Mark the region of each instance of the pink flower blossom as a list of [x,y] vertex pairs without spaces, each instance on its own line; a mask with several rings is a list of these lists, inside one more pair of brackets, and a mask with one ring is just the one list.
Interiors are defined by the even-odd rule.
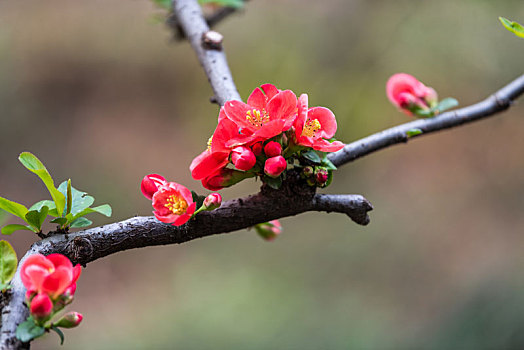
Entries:
[[227,101],[224,106],[225,113],[228,118],[237,125],[240,134],[227,142],[226,145],[231,147],[239,145],[243,145],[262,140],[266,140],[287,130],[291,127],[296,116],[297,99],[294,93],[289,90],[281,91],[271,84],[265,84],[253,91],[249,97],[246,103],[239,101]]
[[152,202],[153,207],[155,210],[153,213],[158,220],[165,223],[169,223],[175,226],[179,226],[187,222],[195,211],[197,205],[193,201],[191,192],[186,187],[174,182],[167,182],[166,184],[159,187],[157,192],[153,195]]
[[426,86],[411,75],[404,73],[397,73],[390,77],[386,85],[386,93],[389,100],[393,104],[407,115],[411,115],[418,109],[425,111],[433,107],[437,104],[437,94],[434,89]]
[[280,156],[276,156],[266,160],[264,168],[264,172],[269,176],[274,177],[278,177],[287,167],[287,163],[284,157]]
[[344,144],[338,141],[330,142],[326,140],[333,137],[337,129],[337,125],[335,116],[328,108],[322,107],[318,107],[308,108],[308,98],[307,94],[303,94],[299,97],[298,106],[298,115],[294,123],[296,144],[308,147],[324,152],[334,152],[339,150],[344,147]]
[[149,174],[144,177],[141,183],[141,190],[144,196],[150,200],[151,200],[154,194],[158,189],[159,186],[167,184],[166,183],[165,178],[160,175],[156,174]]
[[70,260],[62,254],[51,254],[46,257],[40,254],[35,254],[28,257],[24,262],[21,269],[21,278],[24,285],[28,291],[47,294],[54,300],[75,284],[81,272],[80,265],[73,266]]

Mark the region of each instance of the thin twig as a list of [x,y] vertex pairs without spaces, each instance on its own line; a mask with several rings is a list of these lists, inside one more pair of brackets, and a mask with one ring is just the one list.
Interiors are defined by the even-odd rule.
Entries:
[[226,58],[225,53],[221,50],[204,47],[202,37],[210,30],[204,18],[200,7],[196,0],[173,0],[173,9],[176,21],[180,25],[191,44],[206,74],[215,94],[214,99],[219,105],[223,105],[227,100],[242,100],[234,83]]
[[[337,166],[342,165],[355,160],[376,151],[401,143],[406,143],[411,138],[423,136],[438,131],[458,126],[492,116],[509,108],[514,100],[524,93],[524,75],[522,75],[486,99],[476,104],[442,114],[432,118],[417,120],[394,127],[369,136],[346,145],[343,149],[329,155],[329,159]],[[408,138],[407,132],[413,129],[419,129],[423,133]]]

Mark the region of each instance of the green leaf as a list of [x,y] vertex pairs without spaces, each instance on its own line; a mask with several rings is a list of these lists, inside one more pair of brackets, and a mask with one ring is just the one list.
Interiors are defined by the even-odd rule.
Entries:
[[74,216],[73,216],[72,220],[73,220],[91,213],[98,213],[103,215],[109,218],[112,214],[112,210],[111,208],[108,204],[104,204],[97,207],[84,209],[83,211]]
[[56,218],[49,222],[59,224],[60,226],[64,226],[68,221],[68,219],[67,218],[63,218],[59,217],[61,218]]
[[332,183],[333,177],[333,171],[328,171],[328,178],[324,186],[323,187],[323,188],[327,187]]
[[310,151],[302,152],[302,156],[308,160],[316,164],[320,164],[321,163],[321,159],[319,155],[313,150],[308,150]]
[[407,131],[406,132],[406,136],[409,138],[423,133],[423,131],[417,128],[414,128]]
[[64,341],[64,335],[62,331],[57,327],[53,325],[52,327],[51,325],[51,329],[57,333],[59,337],[61,342],[60,341],[60,345],[63,345]]
[[56,206],[54,202],[49,200],[42,200],[32,205],[29,209],[29,211],[34,210],[40,211],[40,209],[44,206],[46,206],[50,209],[48,210],[55,209],[56,209]]
[[67,191],[66,198],[67,202],[66,207],[66,214],[67,214],[71,213],[72,205],[72,192],[71,181],[72,180],[68,179],[67,184]]
[[206,197],[207,196],[199,195],[193,191],[191,191],[193,202],[197,203],[196,204],[196,209],[198,209],[202,206],[204,201]]
[[92,223],[92,221],[88,219],[81,217],[80,217],[71,222],[70,228],[80,228],[90,226]]
[[18,230],[26,230],[33,231],[33,229],[29,226],[17,224],[11,224],[5,226],[1,229],[1,233],[5,235],[9,235]]
[[2,209],[0,209],[0,226],[4,224],[7,220],[9,216],[9,213],[6,211]]
[[500,22],[501,22],[508,31],[513,32],[516,36],[524,38],[524,26],[516,22],[508,20],[508,19],[503,17],[499,17]]
[[43,207],[39,211],[35,210],[31,210],[26,213],[26,222],[38,229],[37,232],[40,231],[42,225],[50,209],[46,206],[41,206]]
[[1,240],[0,243],[0,283],[5,284],[11,281],[15,274],[18,260],[17,259],[16,253],[11,245],[6,241]]
[[439,111],[439,112],[443,112],[444,111],[455,107],[459,104],[457,100],[453,98],[449,98],[449,97],[444,99],[439,102],[435,109]]
[[37,175],[43,182],[47,188],[52,198],[55,203],[58,213],[62,213],[64,209],[65,203],[65,196],[59,191],[58,191],[54,185],[54,182],[51,176],[41,161],[37,157],[32,154],[28,152],[22,152],[19,157],[19,161],[29,170]]
[[280,189],[280,188],[282,184],[282,177],[280,176],[276,178],[275,178],[265,175],[263,179],[264,182],[269,186],[274,189]]
[[8,212],[25,220],[25,215],[28,211],[28,209],[23,205],[6,199],[2,197],[0,197],[0,208]]
[[6,283],[0,283],[0,292],[3,292],[9,289],[11,289],[11,285]]
[[321,165],[327,169],[328,170],[335,170],[338,168],[325,156],[322,160]]
[[[94,197],[90,196],[85,192],[78,190],[71,186],[71,200],[72,204],[70,213],[71,213],[75,216],[93,204],[95,200]],[[57,189],[67,197],[68,181],[63,181]],[[68,213],[64,213],[64,215]]]
[[28,342],[43,335],[45,332],[45,328],[40,326],[36,325],[32,317],[33,316],[29,316],[27,320],[22,323],[18,325],[16,332],[16,337],[23,342]]
[[[209,3],[216,4],[227,7],[240,8],[244,5],[243,0],[199,0],[199,4],[204,4]],[[159,0],[154,0],[157,1]]]

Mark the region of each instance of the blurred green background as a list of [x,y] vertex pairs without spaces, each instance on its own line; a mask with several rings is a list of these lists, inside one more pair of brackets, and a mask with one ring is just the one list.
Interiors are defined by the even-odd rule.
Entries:
[[[80,278],[76,300],[71,308],[85,314],[81,328],[66,332],[65,349],[514,349],[524,349],[524,100],[520,99],[510,111],[493,118],[384,150],[340,168],[328,193],[363,193],[375,206],[369,226],[361,227],[339,214],[311,213],[281,220],[286,231],[269,244],[249,230],[197,240],[178,246],[157,247],[123,252],[89,264]],[[212,92],[189,44],[173,42],[169,30],[155,19],[161,12],[146,0],[39,1],[0,1],[0,195],[29,205],[48,196],[41,182],[16,161],[19,153],[28,149],[42,159],[58,182],[71,177],[74,186],[95,196],[98,204],[110,203],[115,211],[112,219],[92,215],[96,225],[151,213],[150,202],[143,198],[138,187],[143,175],[154,172],[205,193],[200,184],[189,177],[188,165],[203,149],[216,124],[217,107],[207,102]],[[392,108],[385,96],[385,81],[395,72],[408,72],[438,91],[441,97],[455,96],[463,106],[479,101],[523,72],[524,41],[503,29],[496,17],[503,16],[524,23],[524,7],[521,0],[422,1],[418,0],[251,0],[243,12],[231,17],[216,29],[225,35],[225,48],[239,91],[245,99],[253,88],[266,82],[309,95],[310,106],[325,105],[336,113],[339,125],[338,138],[348,142],[410,119]],[[21,256],[37,237],[24,231],[6,237]],[[222,193],[226,199],[257,192],[258,183],[247,181]],[[34,349],[57,348],[58,338],[53,333],[33,343]]]

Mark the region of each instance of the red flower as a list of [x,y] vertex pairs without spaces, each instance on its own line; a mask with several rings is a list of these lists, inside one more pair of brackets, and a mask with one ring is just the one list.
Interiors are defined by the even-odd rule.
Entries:
[[307,94],[303,94],[299,97],[298,108],[298,115],[294,123],[295,129],[296,143],[303,146],[310,147],[316,150],[324,152],[334,152],[339,150],[344,147],[344,144],[338,141],[330,142],[326,140],[333,137],[337,129],[337,125],[335,116],[328,108],[322,107],[318,107],[308,108],[308,98]]
[[160,185],[165,185],[166,183],[165,178],[160,175],[156,174],[149,174],[144,177],[141,183],[141,190],[144,196],[150,200],[152,199],[152,197],[157,190]]
[[244,146],[238,146],[233,149],[231,155],[231,160],[235,167],[239,170],[248,171],[254,166],[256,162],[256,158],[253,152],[248,148]]
[[30,304],[30,313],[37,319],[44,319],[50,315],[53,309],[53,304],[51,300],[47,294],[41,294],[36,295],[32,300]]
[[278,177],[287,167],[287,163],[284,157],[280,156],[276,156],[266,160],[264,167],[264,172],[269,176],[274,177]]
[[185,187],[175,182],[169,182],[159,187],[157,192],[153,196],[153,200],[152,205],[155,210],[153,213],[158,220],[166,223],[170,223],[175,226],[179,226],[185,223],[190,219],[196,208],[196,205],[193,201],[191,192]]
[[390,77],[386,85],[386,90],[387,96],[391,103],[408,115],[412,115],[413,110],[419,109],[424,110],[428,110],[436,105],[437,101],[437,94],[434,89],[426,86],[411,75],[404,73],[397,73]]
[[78,264],[74,267],[69,259],[63,255],[59,254],[51,254],[46,257],[40,254],[35,254],[30,256],[25,260],[21,269],[21,278],[24,285],[28,291],[47,294],[54,300],[75,284],[81,272],[81,268]]
[[227,146],[231,147],[239,145],[248,144],[255,141],[266,140],[287,130],[291,127],[296,116],[297,99],[294,93],[290,90],[280,91],[274,86],[270,84],[265,84],[253,91],[247,100],[247,104],[240,101],[229,101],[225,103],[224,108],[226,116],[238,126],[240,134],[226,143]]
[[231,148],[226,147],[226,142],[235,137],[238,136],[238,126],[230,120],[226,118],[224,110],[222,107],[219,114],[219,123],[208,143],[208,148],[193,160],[190,166],[190,170],[193,178],[196,180],[200,180],[215,173],[226,166],[229,161],[229,156],[231,152]]

